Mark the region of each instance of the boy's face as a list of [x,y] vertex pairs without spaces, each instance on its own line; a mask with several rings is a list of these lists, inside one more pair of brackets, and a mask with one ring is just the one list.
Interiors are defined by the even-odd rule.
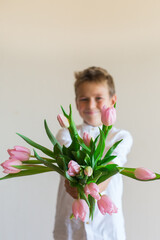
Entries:
[[107,83],[105,82],[96,83],[94,82],[83,82],[79,87],[77,93],[77,97],[76,101],[77,109],[84,122],[92,126],[98,126],[102,125],[101,118],[101,110],[105,104],[108,108],[109,107],[113,106],[116,101],[116,95],[115,95],[111,98],[110,99]]

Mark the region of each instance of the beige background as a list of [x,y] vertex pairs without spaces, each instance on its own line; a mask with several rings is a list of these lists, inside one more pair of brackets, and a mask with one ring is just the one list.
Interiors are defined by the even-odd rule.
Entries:
[[[130,167],[144,166],[160,173],[159,141],[160,129],[159,89],[160,85],[160,28],[160,0],[136,0],[132,1],[124,0],[120,1],[94,0],[77,1],[73,0],[45,1],[27,0],[0,0],[0,162],[7,160],[8,156],[6,149],[11,148],[15,145],[29,146],[17,136],[16,132],[21,133],[47,147],[51,147],[50,143],[45,134],[42,121],[46,118],[50,127],[55,134],[59,128],[56,118],[62,104],[66,110],[71,102],[74,110],[74,117],[77,123],[81,122],[75,109],[73,87],[74,79],[73,72],[93,65],[105,67],[113,76],[115,80],[118,98],[117,106],[118,118],[116,126],[130,131],[134,139],[134,144],[126,165]],[[56,197],[59,178],[55,172],[36,176],[8,180],[0,182],[0,239],[7,240],[45,240],[51,240],[56,204]],[[127,240],[148,240],[152,239],[159,240],[160,190],[160,182],[142,183],[124,177],[124,196],[123,201],[126,224]]]

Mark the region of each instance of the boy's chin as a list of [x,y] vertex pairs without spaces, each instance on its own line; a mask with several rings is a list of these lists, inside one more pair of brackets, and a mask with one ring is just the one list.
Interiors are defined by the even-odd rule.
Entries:
[[102,122],[96,121],[98,122],[94,121],[85,121],[83,122],[91,126],[96,127],[103,125],[102,124]]

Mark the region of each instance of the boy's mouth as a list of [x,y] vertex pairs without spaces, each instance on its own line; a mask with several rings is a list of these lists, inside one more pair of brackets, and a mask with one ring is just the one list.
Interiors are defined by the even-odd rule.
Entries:
[[85,114],[89,115],[93,115],[98,114],[101,112],[99,111],[85,111]]

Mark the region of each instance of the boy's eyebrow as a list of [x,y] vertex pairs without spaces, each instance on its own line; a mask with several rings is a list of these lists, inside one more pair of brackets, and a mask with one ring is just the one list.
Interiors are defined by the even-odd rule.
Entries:
[[82,95],[77,96],[79,97],[85,97],[86,98],[94,96],[104,96],[104,94],[102,93],[97,93],[95,94],[91,95],[93,96]]

